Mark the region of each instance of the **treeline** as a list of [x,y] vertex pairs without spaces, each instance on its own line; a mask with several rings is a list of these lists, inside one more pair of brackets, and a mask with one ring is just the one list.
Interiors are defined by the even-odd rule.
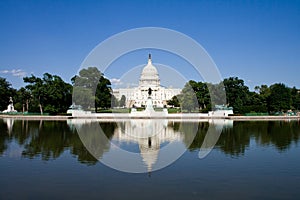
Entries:
[[[108,109],[112,107],[125,106],[126,99],[124,95],[120,100],[116,99],[112,94],[111,82],[95,67],[90,67],[80,71],[78,75],[74,76],[71,80],[72,84],[66,83],[59,76],[46,73],[40,78],[33,75],[23,78],[24,82],[26,86],[16,90],[11,85],[6,79],[0,77],[0,112],[6,109],[9,101],[9,97],[13,97],[15,109],[21,112],[33,112],[54,114],[65,113],[72,103],[80,105],[85,109],[92,110],[96,112],[100,109]],[[277,112],[286,112],[289,110],[300,111],[300,91],[295,87],[291,88],[282,83],[277,83],[270,86],[264,85],[256,86],[254,91],[249,91],[249,88],[245,85],[243,80],[236,77],[225,78],[221,84],[212,84],[203,82],[189,81],[182,90],[181,94],[173,97],[167,104],[178,107],[189,112],[195,111],[206,112],[212,110],[211,99],[211,93],[214,93],[215,102],[223,102],[229,107],[233,108],[234,113],[241,114],[253,112],[260,113],[268,113],[273,114]],[[224,93],[216,91],[220,90],[224,90],[225,87],[226,96],[219,95]]]
[[[111,104],[111,84],[109,80],[105,78],[103,74],[95,67],[90,67],[87,69],[82,69],[79,73],[79,75],[74,76],[71,80],[72,84],[64,82],[61,77],[47,73],[44,74],[42,78],[37,77],[33,75],[29,77],[24,77],[23,79],[26,86],[16,90],[11,85],[6,79],[0,77],[0,112],[6,109],[9,101],[9,97],[13,97],[15,110],[22,112],[58,114],[61,113],[66,113],[71,104],[76,100],[78,105],[82,105],[84,109],[89,109],[93,108],[97,110],[97,108],[109,108]],[[73,96],[73,90],[76,90],[75,97]],[[92,93],[93,89],[96,93]],[[89,103],[93,101],[93,105]]]
[[0,77],[0,93],[1,97],[0,110],[4,110],[8,104],[9,97],[13,97],[14,105],[15,109],[20,112],[37,112],[42,114],[45,113],[55,114],[60,113],[65,113],[72,101],[72,85],[66,83],[58,76],[45,73],[42,78],[37,77],[33,75],[29,77],[24,77],[23,80],[27,85],[17,90],[11,87],[11,84],[4,79]]
[[[295,111],[300,111],[300,90],[295,87],[291,88],[282,83],[276,83],[270,86],[265,85],[257,86],[255,87],[255,91],[250,91],[248,87],[245,85],[243,80],[236,77],[231,77],[229,78],[225,78],[222,83],[213,85],[209,83],[197,82],[192,80],[187,83],[180,94],[172,98],[167,104],[190,111],[206,112],[212,109],[211,102],[211,97],[210,93],[214,93],[215,102],[221,102],[222,98],[228,107],[232,107],[235,114],[242,114],[254,112],[259,113],[265,113],[274,114],[278,112],[286,112],[290,110]],[[222,96],[223,92],[215,92],[224,89],[225,87],[226,97]]]

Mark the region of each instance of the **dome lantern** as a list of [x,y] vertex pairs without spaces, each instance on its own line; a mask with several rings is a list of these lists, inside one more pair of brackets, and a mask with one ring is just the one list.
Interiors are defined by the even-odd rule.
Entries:
[[141,74],[139,86],[142,87],[156,87],[160,86],[160,81],[157,69],[156,68],[152,63],[151,54],[149,54],[148,59],[148,63],[143,69]]

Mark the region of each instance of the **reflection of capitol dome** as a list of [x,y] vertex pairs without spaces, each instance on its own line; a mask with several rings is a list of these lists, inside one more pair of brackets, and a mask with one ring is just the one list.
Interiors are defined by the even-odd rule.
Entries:
[[148,63],[143,69],[141,75],[140,79],[140,83],[139,86],[142,87],[146,87],[148,89],[150,87],[158,87],[160,85],[160,81],[159,77],[158,72],[155,66],[152,65],[151,54],[149,54]]
[[144,139],[139,143],[139,147],[141,152],[141,156],[143,160],[143,161],[147,166],[148,173],[149,172],[153,171],[152,170],[153,165],[157,162],[160,146],[159,138],[147,138],[149,139]]
[[140,120],[136,120],[126,121],[118,123],[118,128],[116,128],[114,133],[113,140],[123,143],[122,142],[126,143],[131,142],[138,144],[140,150],[140,154],[143,162],[147,168],[148,172],[151,172],[154,166],[159,158],[159,153],[162,144],[170,143],[176,141],[182,141],[182,136],[179,132],[175,132],[172,126],[168,126],[168,121],[159,119],[160,120]]

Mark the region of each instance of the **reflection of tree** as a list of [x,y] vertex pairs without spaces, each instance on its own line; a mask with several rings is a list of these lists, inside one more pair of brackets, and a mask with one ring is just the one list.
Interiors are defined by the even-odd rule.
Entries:
[[[0,122],[0,128],[1,132],[0,137],[0,156],[7,149],[8,143],[13,139],[20,145],[25,147],[22,153],[23,157],[31,158],[40,157],[44,160],[49,160],[58,158],[64,151],[69,150],[73,155],[77,156],[79,161],[86,164],[94,164],[98,161],[90,153],[83,144],[76,131],[69,128],[69,127],[65,121],[39,121],[15,120],[13,130],[10,136],[8,133],[7,126],[2,119]],[[101,127],[105,133],[108,138],[111,138],[115,128],[117,124],[113,123],[101,123]]]
[[198,128],[197,133],[194,139],[189,148],[189,150],[193,150],[192,151],[200,148],[203,142],[205,137],[208,130],[209,124],[208,122],[200,122],[199,124],[197,123],[198,124]]
[[[187,147],[188,148],[195,145],[192,144],[196,141],[195,140],[194,138],[196,138],[198,129],[198,123],[196,122],[181,122],[179,127],[177,131],[184,135],[183,138],[183,142]],[[177,128],[176,123],[174,127]]]
[[[56,159],[64,152],[68,150],[78,158],[79,162],[87,164],[95,164],[97,161],[85,147],[75,129],[71,129],[65,121],[27,121],[15,120],[13,128],[10,134],[8,134],[7,124],[0,118],[0,156],[6,151],[10,142],[14,141],[24,147],[23,156],[29,158],[41,157],[43,160]],[[224,128],[220,137],[215,147],[228,155],[237,156],[243,154],[249,145],[251,139],[255,140],[258,145],[273,146],[281,152],[287,150],[293,143],[297,143],[300,139],[300,130],[298,121],[292,121],[288,122],[282,121],[247,121],[249,122],[235,121],[232,128]],[[191,143],[188,148],[193,151],[199,149],[203,143],[205,137],[210,124],[206,122],[174,122],[167,125],[173,128],[176,132],[180,132],[183,136],[183,143],[187,145]],[[97,152],[97,156],[101,157],[105,151],[109,151],[110,143],[104,143],[100,145],[98,141],[103,141],[99,137],[100,133],[98,131],[99,123],[91,123],[89,124],[84,124],[88,130],[95,130],[86,134],[90,146]],[[116,123],[112,122],[101,123],[100,124],[103,131],[110,140],[116,128]]]
[[250,140],[250,135],[248,131],[250,129],[244,129],[244,127],[238,124],[236,124],[234,128],[224,128],[216,145],[219,148],[226,153],[235,156],[237,156],[244,153],[246,148],[249,146]]
[[[4,152],[5,151],[7,147],[7,143],[11,142],[11,140],[15,140],[19,145],[25,145],[28,141],[30,137],[29,133],[30,131],[31,135],[35,135],[38,133],[39,123],[38,121],[32,122],[29,128],[28,123],[29,122],[24,120],[22,121],[14,121],[14,119],[10,119],[2,120],[1,118],[0,123],[0,128],[1,132],[0,137],[0,154]],[[8,130],[7,124],[9,120],[14,122],[13,126],[11,131]]]
[[70,132],[66,132],[66,129],[65,124],[53,121],[49,122],[48,121],[43,123],[41,128],[37,127],[35,131],[38,131],[38,134],[31,135],[31,139],[29,143],[25,145],[25,148],[22,154],[23,156],[27,157],[32,158],[38,155],[41,155],[43,160],[46,160],[58,158],[63,152],[65,147],[68,146],[68,134],[70,137]]
[[[289,148],[292,143],[293,142],[297,143],[299,139],[300,131],[299,126],[299,122],[297,121],[283,122],[285,121],[258,121],[256,122],[235,122],[233,129],[226,130],[228,134],[233,136],[228,138],[227,143],[236,139],[234,144],[232,144],[236,146],[236,153],[240,152],[240,154],[244,152],[246,146],[248,146],[250,141],[250,137],[254,137],[257,143],[263,145],[274,145],[279,151],[283,151]],[[240,143],[242,145],[237,148],[236,143]],[[223,139],[221,137],[225,134],[223,132],[219,141]],[[227,153],[227,151],[223,150]]]
[[[223,129],[222,133],[216,145],[216,147],[225,153],[234,156],[238,156],[244,153],[250,143],[251,138],[255,139],[258,144],[265,145],[274,145],[279,151],[283,151],[289,148],[293,142],[296,143],[299,141],[300,134],[299,123],[298,121],[292,121],[288,122],[280,121],[256,121],[238,122],[236,121],[231,129],[227,127]],[[207,132],[209,124],[207,123],[200,122],[197,134],[189,148],[191,150],[195,150],[200,148],[203,142]],[[191,130],[186,130],[185,137],[190,137]]]
[[178,122],[174,122],[172,123],[168,123],[168,127],[172,127],[175,132],[178,132],[180,127],[180,124],[182,123]]
[[296,143],[298,142],[300,133],[299,126],[299,122],[295,122],[291,123],[292,122],[277,121],[273,121],[275,122],[269,122],[268,127],[268,135],[267,139],[270,139],[266,142],[273,144],[281,151],[283,151],[289,148],[293,141]]
[[[104,153],[110,149],[110,142],[105,138],[103,137],[108,137],[106,138],[111,139],[113,134],[116,127],[116,123],[110,122],[106,123],[102,123],[100,124],[101,128],[101,130],[100,130],[99,123],[97,122],[90,122],[92,123],[87,123],[81,124],[80,129],[78,126],[78,134],[80,135],[80,139],[86,148],[92,156],[98,159],[102,157]],[[98,131],[102,131],[103,131],[104,135],[100,132]]]
[[[37,134],[32,134],[31,139],[29,143],[25,145],[25,148],[23,152],[23,156],[31,158],[41,155],[43,160],[46,160],[58,158],[66,149],[70,149],[71,153],[77,156],[79,161],[83,163],[90,164],[95,164],[97,161],[97,159],[93,157],[83,144],[81,140],[75,130],[71,131],[65,122],[45,121],[40,129],[37,125],[35,131],[31,130],[31,133],[37,132]],[[104,124],[102,128],[105,129],[106,133],[112,133],[115,126],[114,126],[109,123]],[[30,122],[36,124],[40,122]]]
[[31,123],[30,128],[28,125],[29,122],[24,120],[20,121],[14,121],[13,130],[13,134],[12,136],[14,137],[18,144],[23,145],[25,144],[29,136],[28,134],[28,130],[38,130],[39,126],[39,122],[38,121],[35,123]]
[[6,124],[4,124],[2,119],[0,119],[0,131],[1,129],[0,136],[0,155],[4,154],[3,153],[7,148],[7,138],[8,140],[7,135],[8,137],[7,132],[7,128]]

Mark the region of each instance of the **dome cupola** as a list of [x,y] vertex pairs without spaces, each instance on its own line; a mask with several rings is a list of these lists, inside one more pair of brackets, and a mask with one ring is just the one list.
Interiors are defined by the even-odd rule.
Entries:
[[158,87],[160,85],[160,81],[157,69],[156,68],[152,63],[151,54],[149,54],[148,60],[148,64],[144,67],[141,74],[140,81],[139,85],[143,87]]

